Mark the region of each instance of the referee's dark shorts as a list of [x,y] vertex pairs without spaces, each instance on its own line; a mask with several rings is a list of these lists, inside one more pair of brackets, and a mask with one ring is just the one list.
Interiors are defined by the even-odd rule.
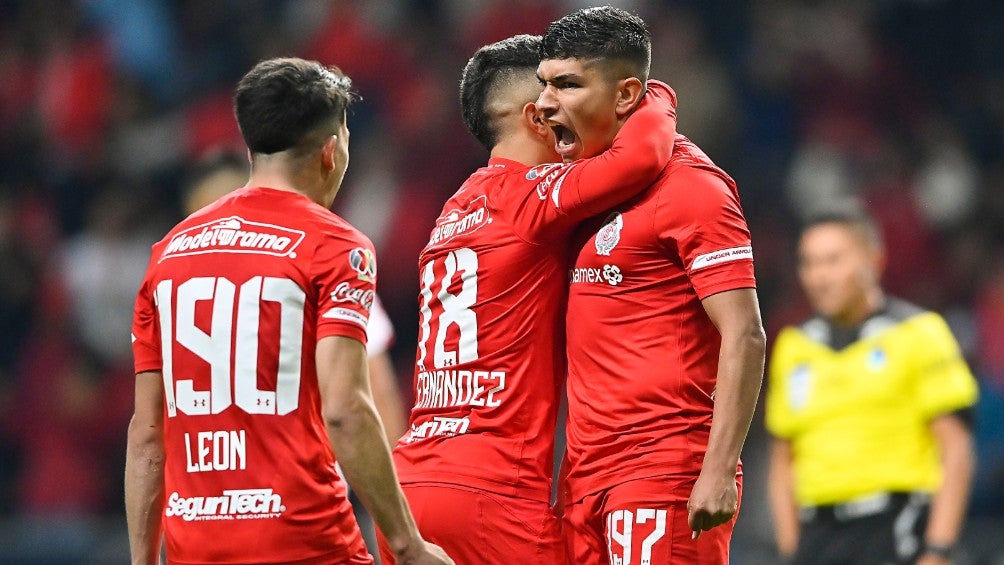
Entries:
[[928,517],[930,496],[925,493],[883,493],[840,504],[803,508],[800,513],[801,529],[798,547],[790,563],[797,565],[877,565],[914,563],[923,549],[924,535]]

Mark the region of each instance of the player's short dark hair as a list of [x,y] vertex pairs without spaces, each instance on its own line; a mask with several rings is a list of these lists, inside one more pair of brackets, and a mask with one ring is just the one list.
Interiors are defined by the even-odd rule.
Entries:
[[809,229],[826,224],[839,224],[847,227],[869,244],[877,248],[883,248],[883,238],[878,225],[874,218],[856,205],[852,206],[848,205],[819,210],[809,215],[802,224],[800,231],[800,236],[805,234]]
[[539,48],[542,37],[524,34],[514,36],[498,42],[481,47],[470,59],[463,70],[460,85],[460,93],[462,117],[467,128],[489,152],[498,142],[498,128],[489,115],[488,106],[492,96],[515,80],[527,78],[535,81],[535,72],[539,62]]
[[252,153],[269,154],[289,149],[297,145],[311,132],[321,127],[339,127],[344,119],[346,109],[353,99],[350,79],[335,66],[326,67],[317,62],[294,58],[274,58],[260,62],[241,79],[234,94],[234,112],[245,141]]
[[575,59],[626,62],[633,75],[643,81],[647,80],[651,62],[651,36],[646,24],[641,18],[626,11],[609,6],[603,6],[578,10],[551,23],[543,36],[540,52],[540,59]]

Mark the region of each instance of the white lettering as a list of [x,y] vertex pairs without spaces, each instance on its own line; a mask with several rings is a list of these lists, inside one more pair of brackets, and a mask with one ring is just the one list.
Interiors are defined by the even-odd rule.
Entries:
[[180,517],[186,521],[221,520],[276,518],[285,511],[281,496],[270,489],[246,489],[242,490],[224,490],[220,496],[182,498],[178,492],[171,493],[166,506],[165,515],[169,517]]
[[249,221],[236,217],[230,217],[194,227],[174,235],[159,261],[175,256],[201,253],[222,252],[261,253],[283,256],[291,254],[304,238],[304,232],[280,226]]
[[184,434],[186,452],[187,472],[192,473],[211,471],[240,470],[246,470],[246,434],[244,429],[237,431],[211,431],[197,432],[194,443],[189,433]]
[[506,371],[452,370],[421,371],[417,374],[416,395],[416,408],[441,408],[459,406],[482,406],[492,408],[500,406],[506,386]]
[[374,300],[375,294],[373,290],[353,287],[347,282],[343,281],[336,286],[335,290],[331,293],[331,297],[334,302],[347,302],[361,305],[367,310],[371,309]]
[[468,430],[470,422],[468,417],[457,418],[436,416],[429,420],[420,424],[412,424],[411,429],[404,439],[407,444],[425,438],[437,436],[446,436],[450,437],[466,433]]
[[623,281],[623,275],[618,266],[606,264],[602,268],[588,267],[576,268],[569,271],[569,281],[572,284],[587,283],[606,283],[612,286],[616,286]]
[[752,259],[753,255],[751,246],[734,247],[700,255],[695,258],[692,263],[690,269],[692,271],[713,265],[728,262],[744,259]]
[[474,231],[490,221],[490,213],[486,210],[487,202],[486,197],[482,196],[470,203],[465,210],[453,210],[441,216],[431,234],[428,245],[433,245],[459,235]]
[[[637,508],[633,510],[628,509],[615,510],[606,514],[605,520],[609,562],[613,565],[631,565],[635,533],[640,537],[650,526],[652,531],[641,541],[640,561],[641,565],[651,565],[654,545],[665,536],[667,521],[667,510],[663,509],[643,508]],[[654,522],[651,527],[648,522]],[[635,528],[636,525],[643,528]]]

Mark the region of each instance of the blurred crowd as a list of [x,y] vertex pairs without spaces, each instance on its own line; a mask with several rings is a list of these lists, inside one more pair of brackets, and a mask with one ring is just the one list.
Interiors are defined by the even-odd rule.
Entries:
[[[126,427],[132,403],[130,329],[133,300],[149,259],[149,246],[182,216],[184,194],[199,164],[221,152],[244,153],[230,106],[233,85],[258,59],[290,54],[340,66],[352,78],[362,100],[351,109],[351,166],[334,209],[370,235],[380,258],[380,293],[399,334],[392,352],[405,390],[409,388],[416,336],[417,256],[442,203],[487,156],[462,126],[456,92],[461,67],[478,46],[518,33],[542,33],[549,21],[594,2],[539,0],[0,0],[0,367],[0,518],[119,516]],[[1004,281],[1004,2],[942,0],[609,1],[643,16],[654,35],[652,76],[669,82],[679,94],[679,128],[736,178],[753,235],[759,291],[769,335],[809,314],[795,279],[794,235],[799,218],[831,202],[858,199],[879,219],[889,252],[886,287],[895,294],[946,315],[982,384],[976,429],[980,461],[972,514],[1000,518],[1004,511]],[[765,438],[759,420],[745,450],[754,470]],[[765,504],[744,503],[744,513],[766,516]]]

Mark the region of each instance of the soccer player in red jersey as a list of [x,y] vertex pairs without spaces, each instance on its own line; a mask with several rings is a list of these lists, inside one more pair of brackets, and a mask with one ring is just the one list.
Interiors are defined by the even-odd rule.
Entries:
[[557,520],[549,506],[558,395],[565,374],[563,317],[569,260],[566,242],[576,224],[642,191],[668,163],[675,131],[675,94],[663,84],[626,80],[617,93],[616,119],[623,123],[624,134],[612,140],[612,149],[592,159],[568,164],[557,163],[554,138],[533,104],[541,89],[535,75],[540,37],[518,36],[481,48],[467,64],[460,84],[464,123],[491,154],[487,166],[476,171],[446,203],[420,256],[420,325],[414,382],[415,402],[408,430],[394,450],[396,466],[423,536],[441,545],[460,563],[505,564],[513,562],[550,565],[564,560]]
[[237,85],[234,110],[252,159],[249,183],[182,221],[153,247],[150,265],[137,299],[133,325],[137,404],[129,430],[125,484],[132,563],[158,563],[162,534],[166,534],[168,563],[186,564],[221,563],[372,563],[346,497],[346,486],[336,475],[333,449],[345,473],[403,563],[453,563],[440,549],[422,540],[394,474],[389,448],[372,402],[366,369],[366,326],[375,290],[376,266],[372,245],[365,236],[328,210],[341,183],[348,161],[348,131],[344,114],[351,98],[349,79],[335,69],[299,59],[273,59],[257,64]]
[[[753,413],[762,378],[765,343],[755,290],[750,238],[734,181],[685,137],[677,135],[672,158],[649,189],[582,226],[575,240],[567,313],[568,397],[567,453],[562,492],[566,541],[572,563],[727,563],[733,519],[738,509],[740,480],[739,455]],[[644,21],[624,11],[603,7],[581,10],[552,23],[543,37],[539,77],[546,85],[537,103],[560,140],[558,150],[567,161],[596,155],[626,133],[617,119],[619,85],[626,79],[646,80],[650,61],[650,37]]]

